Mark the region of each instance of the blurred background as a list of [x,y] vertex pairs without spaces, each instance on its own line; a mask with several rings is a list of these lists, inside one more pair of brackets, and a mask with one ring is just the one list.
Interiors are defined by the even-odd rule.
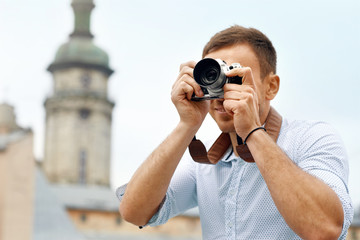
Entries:
[[[171,87],[177,76],[180,64],[190,60],[200,61],[203,47],[216,32],[235,24],[257,28],[269,37],[278,53],[278,71],[281,81],[279,93],[272,105],[285,117],[293,119],[322,120],[331,123],[341,136],[348,152],[350,175],[348,185],[355,209],[360,209],[360,148],[358,143],[360,114],[360,60],[360,2],[356,0],[287,1],[283,0],[232,1],[196,0],[153,1],[135,0],[131,1],[97,0],[94,7],[91,0],[58,1],[34,0],[0,0],[0,94],[1,114],[11,116],[2,121],[15,123],[8,129],[2,128],[3,136],[0,140],[0,154],[9,159],[10,148],[21,139],[28,139],[24,146],[12,150],[13,154],[24,153],[25,160],[32,154],[38,163],[37,169],[33,175],[35,179],[31,184],[31,174],[22,173],[23,179],[29,178],[30,184],[26,191],[19,186],[18,192],[27,192],[34,200],[36,208],[25,210],[34,215],[32,233],[34,239],[50,239],[45,230],[60,224],[49,220],[56,216],[62,216],[63,226],[68,226],[69,236],[62,239],[137,239],[137,235],[146,239],[153,235],[155,239],[199,239],[199,224],[196,211],[187,213],[167,228],[140,231],[123,223],[116,211],[117,200],[112,199],[115,189],[128,181],[136,169],[151,152],[170,132],[178,122],[177,113],[170,100]],[[211,118],[207,118],[197,137],[204,139],[218,137],[219,131]],[[11,178],[9,170],[4,170],[7,165],[0,165],[4,177]],[[0,201],[0,212],[7,202],[17,203],[2,197]],[[12,169],[24,168],[23,162],[9,164]],[[360,237],[360,233],[352,233],[347,238]],[[46,218],[36,217],[54,211]],[[48,190],[55,194],[50,198],[50,194],[42,194]],[[0,228],[0,234],[6,232],[4,227]],[[111,218],[111,223],[100,226]],[[54,229],[50,236],[57,236]],[[75,156],[75,162],[67,156]]]

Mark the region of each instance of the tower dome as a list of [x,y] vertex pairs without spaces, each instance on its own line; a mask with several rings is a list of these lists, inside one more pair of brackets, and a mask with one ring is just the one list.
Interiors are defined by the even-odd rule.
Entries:
[[91,11],[94,7],[92,0],[73,0],[72,5],[75,16],[75,23],[74,30],[70,37],[69,41],[60,46],[53,61],[47,69],[51,72],[57,70],[76,66],[77,67],[86,67],[99,70],[109,75],[113,74],[113,70],[109,67],[109,58],[106,52],[94,44],[92,40],[93,36],[90,31],[90,19]]

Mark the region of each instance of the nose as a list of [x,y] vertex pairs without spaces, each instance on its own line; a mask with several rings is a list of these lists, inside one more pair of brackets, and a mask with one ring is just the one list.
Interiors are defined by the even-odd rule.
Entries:
[[213,100],[218,104],[221,104],[222,105],[224,101],[224,99],[222,98],[220,99]]
[[224,99],[213,99],[215,100],[211,100],[211,104],[213,107],[222,106],[223,106]]

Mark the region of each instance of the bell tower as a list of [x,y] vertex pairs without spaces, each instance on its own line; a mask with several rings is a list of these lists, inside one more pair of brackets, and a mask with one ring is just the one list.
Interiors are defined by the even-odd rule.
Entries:
[[93,36],[90,30],[91,11],[94,7],[93,0],[73,0],[71,4],[75,15],[74,31],[70,34],[69,39],[66,43],[60,46],[53,61],[47,69],[52,75],[53,81],[53,94],[46,99],[44,104],[46,112],[45,151],[43,165],[43,169],[49,181],[53,183],[65,183],[109,186],[110,176],[110,156],[112,111],[115,104],[108,99],[108,80],[113,71],[109,66],[109,58],[106,52],[93,43]]

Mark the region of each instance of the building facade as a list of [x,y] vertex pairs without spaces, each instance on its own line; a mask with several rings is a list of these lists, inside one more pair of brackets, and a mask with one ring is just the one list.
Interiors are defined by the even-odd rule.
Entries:
[[33,147],[33,134],[31,130],[22,128],[17,125],[13,107],[3,102],[0,106],[0,240],[12,240],[16,239],[31,240],[33,229],[33,224],[34,184],[34,173],[33,168],[34,164]]

